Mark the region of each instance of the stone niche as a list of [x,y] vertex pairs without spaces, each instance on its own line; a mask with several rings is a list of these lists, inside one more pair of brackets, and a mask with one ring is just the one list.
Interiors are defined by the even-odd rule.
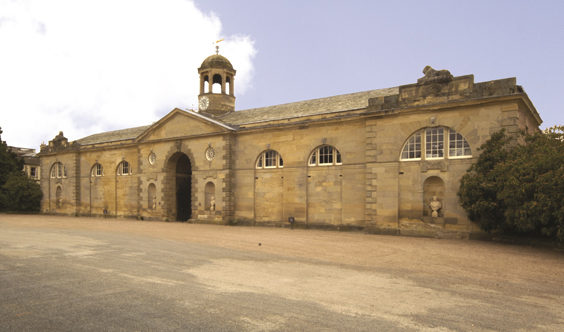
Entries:
[[440,202],[442,206],[438,211],[438,217],[443,217],[445,208],[444,204],[445,190],[445,186],[444,182],[440,177],[436,176],[430,176],[424,181],[423,186],[423,217],[431,217],[432,211],[430,205],[434,197],[436,197],[436,200]]

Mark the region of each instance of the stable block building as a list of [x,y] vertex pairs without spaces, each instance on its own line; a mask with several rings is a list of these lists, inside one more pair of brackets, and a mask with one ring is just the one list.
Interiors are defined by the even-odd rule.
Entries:
[[151,125],[102,133],[70,141],[61,133],[39,150],[42,194],[42,212],[58,214],[115,217],[132,217],[145,220],[187,221],[197,223],[264,225],[305,227],[363,230],[369,232],[464,238],[479,232],[458,202],[457,193],[461,178],[479,155],[479,148],[494,132],[504,129],[509,133],[537,131],[542,121],[528,96],[514,78],[475,83],[473,75],[454,77],[446,70],[424,69],[424,76],[412,84],[245,110],[235,110],[235,70],[229,60],[217,53],[205,59],[198,70],[200,79],[199,110],[175,109]]

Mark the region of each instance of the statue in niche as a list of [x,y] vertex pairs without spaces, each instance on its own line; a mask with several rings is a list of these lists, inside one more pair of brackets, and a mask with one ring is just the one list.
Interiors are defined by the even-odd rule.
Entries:
[[437,83],[447,83],[453,80],[453,75],[447,70],[434,70],[431,66],[427,66],[423,69],[424,77],[418,79],[417,82],[418,84]]
[[430,200],[429,207],[430,207],[432,212],[431,215],[434,219],[435,218],[439,217],[439,211],[442,207],[442,203],[437,199],[437,196],[433,196],[431,202]]
[[215,211],[216,207],[215,197],[213,195],[210,200],[210,211]]
[[157,203],[156,202],[156,196],[153,196],[152,208],[152,210],[155,210],[156,208]]

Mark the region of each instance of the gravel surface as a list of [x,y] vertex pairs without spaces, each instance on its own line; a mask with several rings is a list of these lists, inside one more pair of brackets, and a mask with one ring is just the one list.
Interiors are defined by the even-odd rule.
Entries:
[[319,330],[542,330],[553,331],[564,330],[564,254],[560,251],[487,242],[373,235],[359,233],[277,228],[241,227],[110,219],[31,215],[0,215],[0,323],[0,330],[123,330],[127,331],[210,330],[256,331]]

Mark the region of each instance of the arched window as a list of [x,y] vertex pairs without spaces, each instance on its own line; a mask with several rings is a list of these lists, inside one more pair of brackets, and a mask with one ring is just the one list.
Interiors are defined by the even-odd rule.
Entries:
[[131,174],[131,170],[130,165],[127,161],[124,160],[118,165],[117,170],[117,175],[129,175]]
[[91,177],[99,177],[103,175],[103,169],[101,164],[98,163],[94,164],[94,165],[91,170]]
[[60,162],[55,162],[57,163],[54,163],[51,169],[50,176],[52,178],[66,178],[67,176],[67,174],[65,166]]
[[332,146],[328,145],[322,145],[313,150],[308,160],[308,166],[321,166],[338,165],[342,164],[341,154],[337,149]]
[[277,151],[273,150],[267,150],[263,152],[259,155],[259,156],[256,163],[256,168],[260,169],[267,168],[282,168],[283,166],[283,160],[281,156]]
[[470,146],[464,137],[453,129],[445,127],[434,127],[430,128],[425,128],[418,131],[408,138],[403,148],[400,156],[400,160],[421,160],[424,155],[424,159],[429,160],[449,158],[469,158],[472,156]]

